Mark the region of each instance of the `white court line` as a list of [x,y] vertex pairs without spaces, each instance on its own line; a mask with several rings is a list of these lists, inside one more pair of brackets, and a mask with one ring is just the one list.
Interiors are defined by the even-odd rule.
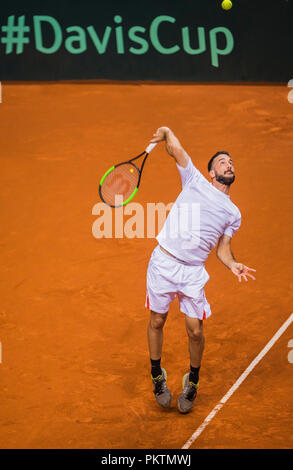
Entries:
[[258,355],[251,363],[225,395],[218,403],[211,412],[183,446],[182,449],[188,449],[199,436],[232,395],[238,388],[245,379],[280,337],[292,322],[293,320],[293,312],[289,317],[272,338]]

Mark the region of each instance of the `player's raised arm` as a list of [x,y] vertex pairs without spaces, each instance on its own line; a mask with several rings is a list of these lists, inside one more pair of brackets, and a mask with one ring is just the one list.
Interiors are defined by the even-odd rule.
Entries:
[[163,141],[167,142],[166,143],[166,149],[170,156],[174,158],[181,167],[186,168],[188,164],[189,158],[188,154],[183,148],[178,139],[168,127],[161,127],[157,129],[157,130],[150,141],[152,143]]
[[219,240],[217,248],[217,257],[231,270],[233,274],[237,276],[240,283],[243,278],[247,283],[247,277],[249,277],[254,280],[256,280],[254,276],[250,274],[250,271],[256,272],[256,270],[248,267],[243,264],[236,261],[231,249],[231,238],[224,234]]

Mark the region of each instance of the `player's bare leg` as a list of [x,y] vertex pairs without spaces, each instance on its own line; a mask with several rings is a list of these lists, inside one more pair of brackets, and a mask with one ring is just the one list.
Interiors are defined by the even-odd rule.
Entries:
[[150,356],[150,358],[156,360],[161,358],[162,349],[163,341],[163,328],[167,318],[168,313],[164,314],[158,313],[151,311],[150,314],[150,319],[148,327],[148,341]]
[[197,390],[199,382],[199,378],[198,376],[204,348],[205,341],[203,333],[203,321],[196,318],[191,318],[185,315],[186,329],[188,335],[190,359],[190,372],[184,375],[183,380],[183,391],[178,399],[178,408],[181,413],[186,413],[190,411],[192,407],[197,394]]
[[169,407],[171,400],[171,393],[168,389],[166,383],[167,376],[165,369],[161,369],[160,363],[162,351],[163,339],[163,328],[167,318],[168,313],[162,314],[151,311],[150,315],[150,319],[148,327],[148,341],[151,364],[152,364],[152,370],[151,375],[154,386],[154,393],[158,404],[164,407]]
[[185,319],[186,329],[188,336],[189,342],[190,364],[195,368],[199,368],[201,364],[202,357],[204,348],[205,340],[203,332],[203,321],[196,318],[192,318],[185,315]]

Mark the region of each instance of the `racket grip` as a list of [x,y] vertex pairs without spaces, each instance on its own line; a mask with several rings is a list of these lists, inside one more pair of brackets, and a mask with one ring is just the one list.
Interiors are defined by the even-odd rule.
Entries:
[[158,142],[154,143],[152,143],[148,145],[148,146],[145,150],[145,152],[149,154],[153,149],[157,146]]

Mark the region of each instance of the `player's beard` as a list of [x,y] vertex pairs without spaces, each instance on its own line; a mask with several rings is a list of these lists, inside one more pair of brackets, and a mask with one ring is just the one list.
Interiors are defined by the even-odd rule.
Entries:
[[229,186],[233,183],[235,179],[235,174],[226,176],[224,175],[220,175],[219,173],[215,172],[215,175],[216,179],[218,182],[227,186]]

